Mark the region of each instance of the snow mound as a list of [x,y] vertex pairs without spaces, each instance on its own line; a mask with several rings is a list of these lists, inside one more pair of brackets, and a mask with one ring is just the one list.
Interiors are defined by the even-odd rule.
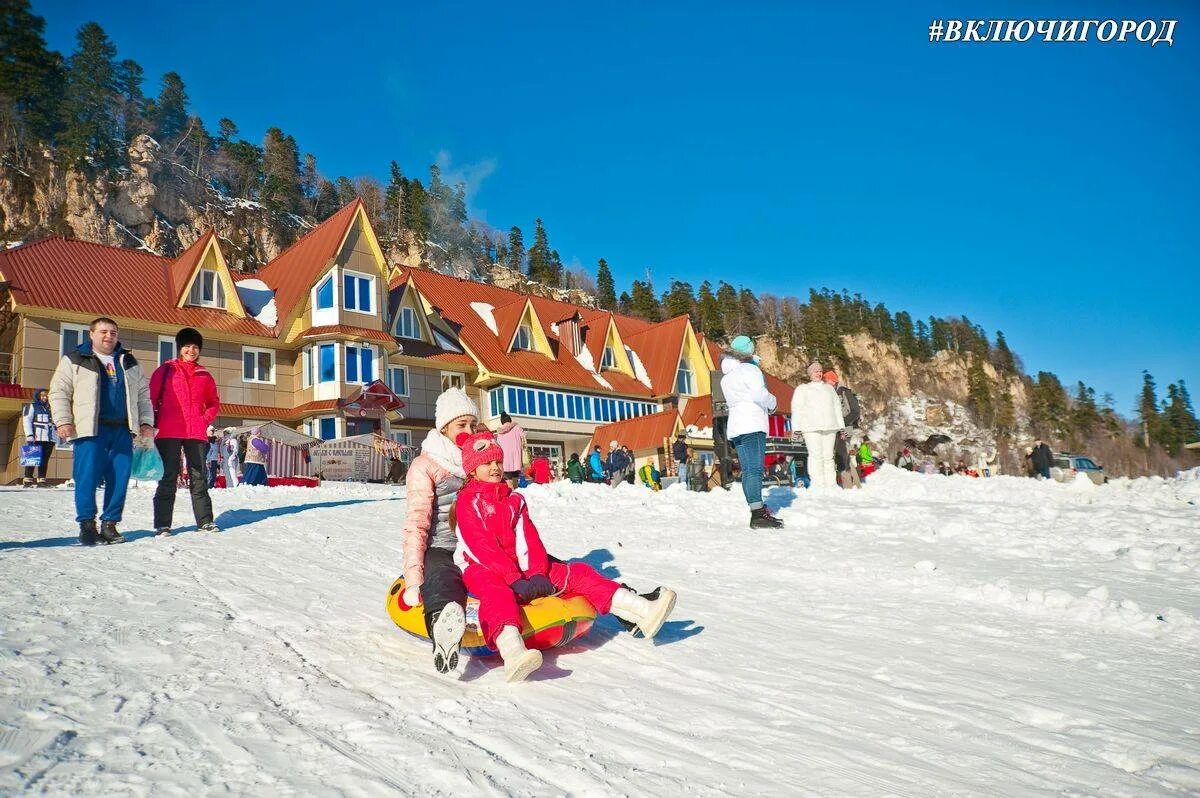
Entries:
[[494,335],[498,335],[498,326],[494,314],[494,306],[488,303],[480,302],[471,302],[470,307],[477,313]]
[[248,314],[267,327],[275,327],[278,320],[274,292],[263,281],[254,278],[239,281],[234,284],[239,297]]

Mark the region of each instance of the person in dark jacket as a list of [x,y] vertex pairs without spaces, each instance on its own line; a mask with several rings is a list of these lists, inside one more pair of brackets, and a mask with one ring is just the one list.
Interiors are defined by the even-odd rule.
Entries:
[[33,401],[22,410],[22,421],[27,444],[36,445],[40,448],[41,456],[40,463],[36,466],[26,466],[22,483],[24,487],[34,486],[34,471],[37,470],[36,485],[41,487],[46,485],[46,476],[49,462],[55,447],[55,434],[49,404],[48,391],[43,388],[35,392]]
[[615,439],[610,444],[610,450],[606,465],[610,478],[610,485],[615,488],[619,484],[625,481],[631,462]]
[[675,462],[680,483],[687,489],[688,487],[687,469],[688,447],[685,440],[685,435],[682,431],[677,434],[676,439],[672,446],[672,458]]
[[1034,469],[1039,476],[1044,479],[1051,479],[1050,468],[1053,463],[1053,453],[1049,446],[1043,441],[1037,439],[1031,457],[1031,463]]
[[584,467],[581,461],[578,453],[572,453],[567,464],[566,470],[569,481],[574,484],[581,484],[584,480]]

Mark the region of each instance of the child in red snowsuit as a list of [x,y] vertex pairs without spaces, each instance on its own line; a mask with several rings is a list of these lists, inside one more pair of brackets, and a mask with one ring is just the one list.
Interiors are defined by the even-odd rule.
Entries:
[[521,681],[541,665],[541,651],[526,649],[520,633],[521,621],[519,605],[544,596],[584,596],[600,614],[609,612],[637,625],[646,638],[655,636],[674,607],[675,592],[660,588],[658,597],[652,601],[600,575],[595,569],[582,562],[564,563],[551,560],[529,515],[528,507],[523,495],[513,492],[503,480],[503,452],[489,432],[459,435],[464,470],[470,479],[457,496],[455,507],[458,541],[455,557],[469,591],[479,599],[479,620],[485,641],[502,656],[508,681]]

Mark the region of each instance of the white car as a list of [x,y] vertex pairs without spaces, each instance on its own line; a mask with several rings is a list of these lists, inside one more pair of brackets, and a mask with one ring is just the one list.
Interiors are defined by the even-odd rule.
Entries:
[[1052,478],[1059,482],[1069,482],[1074,480],[1079,473],[1084,473],[1096,485],[1103,485],[1107,480],[1103,467],[1095,463],[1090,457],[1063,452],[1056,455],[1051,465],[1050,472]]

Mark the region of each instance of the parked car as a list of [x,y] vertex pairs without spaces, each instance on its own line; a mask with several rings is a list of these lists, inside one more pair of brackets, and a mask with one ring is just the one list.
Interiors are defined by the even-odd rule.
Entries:
[[1073,481],[1078,473],[1084,473],[1094,484],[1103,485],[1107,480],[1103,467],[1097,464],[1088,456],[1063,452],[1055,455],[1050,471],[1052,478],[1060,482],[1066,482]]

